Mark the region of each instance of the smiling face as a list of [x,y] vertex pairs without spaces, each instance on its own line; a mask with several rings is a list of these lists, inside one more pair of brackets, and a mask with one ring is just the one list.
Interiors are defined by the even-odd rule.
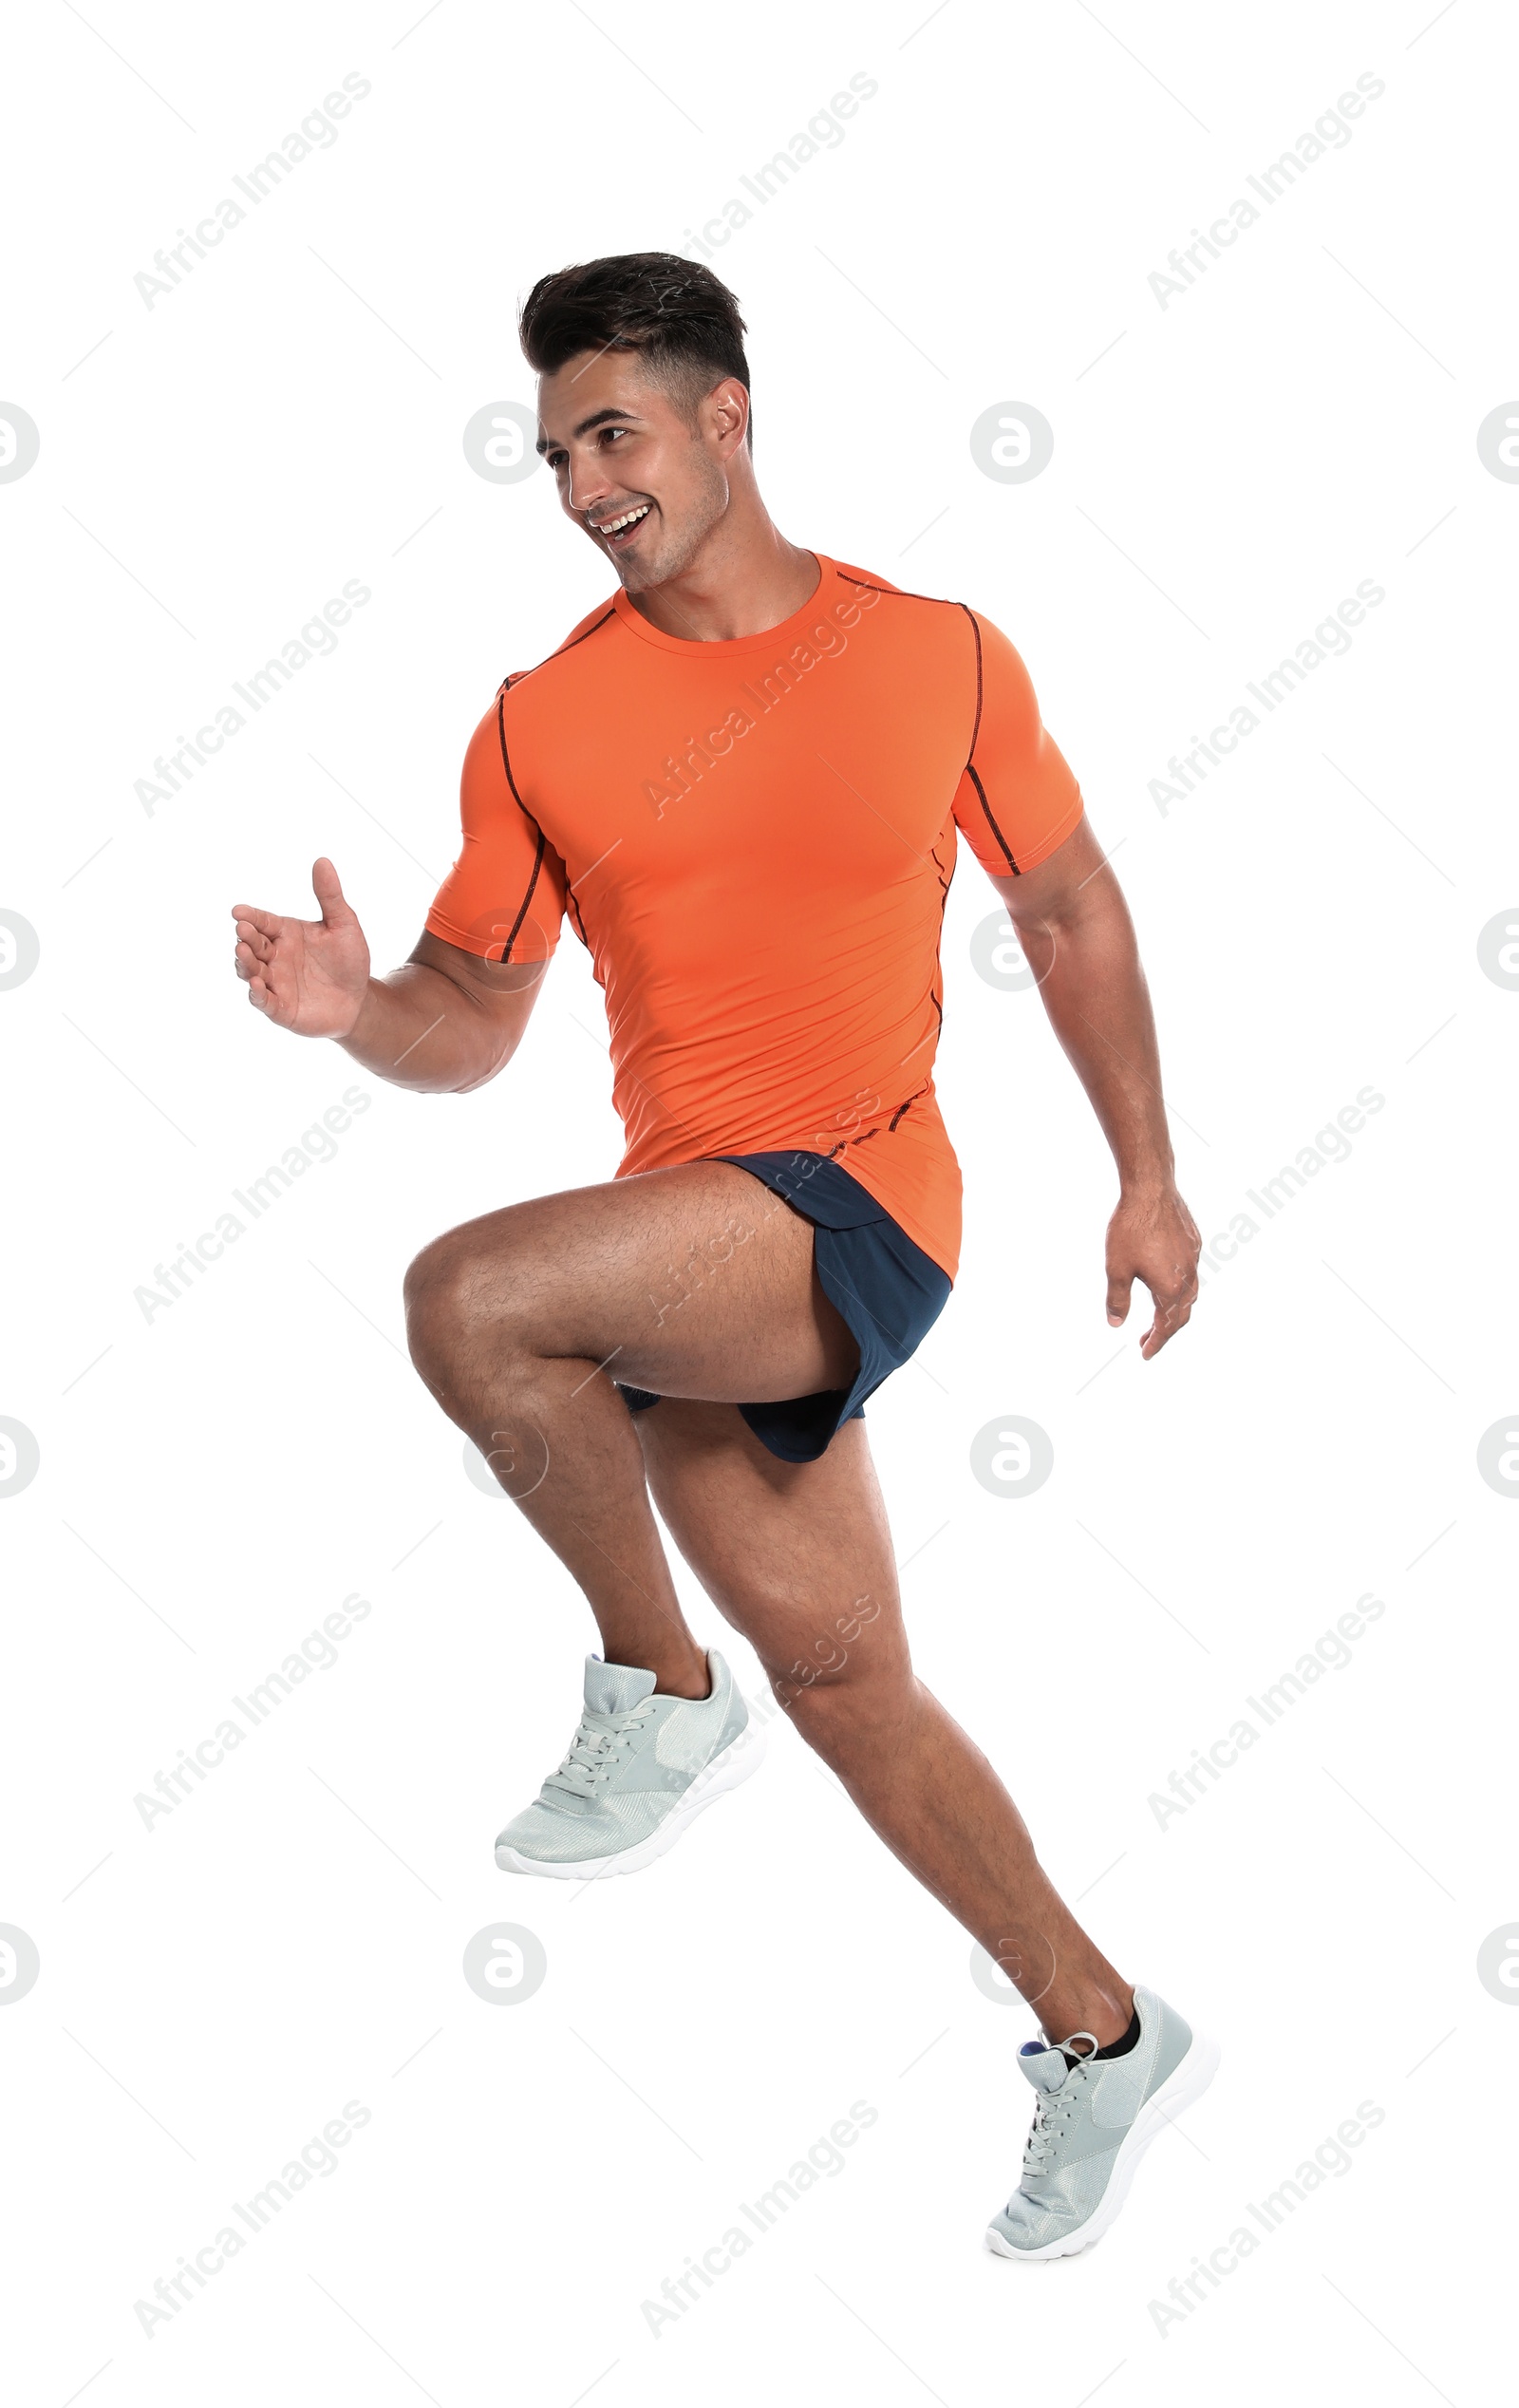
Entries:
[[635,350],[585,351],[539,382],[539,451],[555,476],[562,509],[615,566],[625,590],[634,592],[666,583],[685,572],[729,506],[728,464],[743,438],[748,397],[735,378],[722,378],[689,408],[681,395],[647,373]]

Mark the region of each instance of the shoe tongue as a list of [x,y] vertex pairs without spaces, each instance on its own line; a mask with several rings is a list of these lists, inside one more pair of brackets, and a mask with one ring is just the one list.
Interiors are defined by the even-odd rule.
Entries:
[[1043,2094],[1050,2094],[1060,2089],[1065,2080],[1070,2070],[1062,2050],[1037,2042],[1027,2042],[1021,2050],[1017,2060],[1021,2071],[1034,2087]]
[[626,1711],[654,1692],[657,1678],[651,1670],[605,1663],[598,1656],[591,1655],[586,1660],[584,1692],[586,1706],[592,1711],[610,1714]]

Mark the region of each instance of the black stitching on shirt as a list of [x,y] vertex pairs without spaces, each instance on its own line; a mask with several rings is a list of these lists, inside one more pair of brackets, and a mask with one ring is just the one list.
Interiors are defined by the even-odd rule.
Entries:
[[510,961],[513,946],[526,917],[534,895],[547,848],[543,832],[525,805],[516,786],[509,757],[504,725],[504,699],[511,683],[508,679],[499,690],[497,698],[497,721],[500,748],[506,779],[512,795],[535,833],[536,844],[533,870],[521,906],[507,939],[500,960],[504,963]]

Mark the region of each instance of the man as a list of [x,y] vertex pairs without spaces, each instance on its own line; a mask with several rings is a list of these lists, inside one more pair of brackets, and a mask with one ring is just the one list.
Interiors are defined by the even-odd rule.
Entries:
[[889,1846],[982,1943],[1037,2010],[1046,2036],[1020,2053],[1038,2102],[1021,2184],[986,2237],[1006,2257],[1068,2255],[1107,2228],[1148,2141],[1210,2078],[1216,2054],[1159,1998],[1121,1978],[1057,1896],[993,1768],[911,1672],[888,1529],[861,1417],[865,1399],[910,1355],[947,1300],[958,1262],[961,1184],[931,1082],[941,1015],[939,932],[959,832],[991,875],[1041,978],[1045,1006],[1112,1145],[1121,1188],[1107,1237],[1108,1320],[1122,1323],[1137,1277],[1155,1300],[1141,1353],[1152,1359],[1190,1317],[1200,1241],[1174,1184],[1152,1016],[1127,911],[1012,645],[966,606],[917,595],[787,541],[768,517],[755,480],[744,328],[733,296],[704,269],[664,254],[609,257],[541,279],[521,312],[522,348],[539,377],[540,446],[566,511],[620,581],[543,664],[504,680],[464,759],[461,851],[406,965],[379,980],[330,861],[313,867],[318,923],[237,906],[236,964],[253,1006],[284,1028],[335,1039],[369,1072],[419,1092],[466,1092],[498,1073],[517,1047],[567,912],[605,990],[626,1155],[613,1182],[495,1211],[426,1247],[405,1283],[410,1348],[422,1377],[586,1592],[603,1645],[587,1663],[583,1718],[564,1762],[496,1843],[506,1871],[581,1879],[638,1869],[756,1763],[760,1738],[722,1656],[698,1646],[682,1616],[649,1498],[715,1606],[752,1643],[782,1703]]

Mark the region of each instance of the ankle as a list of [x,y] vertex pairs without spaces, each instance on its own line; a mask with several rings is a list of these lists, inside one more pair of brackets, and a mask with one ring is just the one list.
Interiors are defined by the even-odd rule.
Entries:
[[710,1669],[704,1652],[694,1648],[688,1656],[684,1656],[676,1662],[662,1661],[648,1667],[655,1671],[655,1694],[675,1696],[695,1702],[703,1701],[711,1697],[713,1684]]
[[1092,2034],[1099,2050],[1126,2037],[1135,2014],[1133,1987],[1116,1980],[1112,1983],[1076,1993],[1068,2008],[1050,2016],[1041,2012],[1041,2021],[1051,2044],[1058,2046],[1073,2033]]
[[605,1662],[654,1673],[655,1694],[675,1696],[700,1702],[712,1695],[712,1680],[706,1653],[685,1631],[679,1636],[662,1631],[657,1642],[647,1630],[609,1633],[601,1629],[601,1653]]

